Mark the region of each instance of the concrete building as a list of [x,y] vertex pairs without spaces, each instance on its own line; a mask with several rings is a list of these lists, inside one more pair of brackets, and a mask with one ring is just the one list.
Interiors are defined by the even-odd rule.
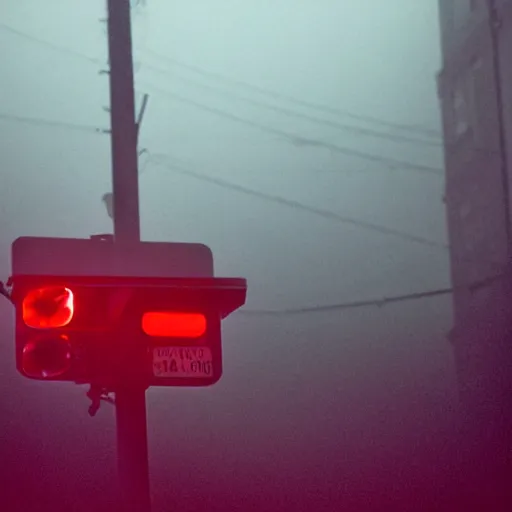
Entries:
[[453,296],[454,326],[451,334],[460,386],[460,395],[466,410],[481,430],[488,429],[503,433],[504,425],[512,425],[512,256],[512,210],[510,198],[512,194],[512,0],[439,0],[442,54],[442,68],[438,77],[438,89],[442,112],[445,148],[446,186],[445,198],[450,246],[452,282],[455,289]]

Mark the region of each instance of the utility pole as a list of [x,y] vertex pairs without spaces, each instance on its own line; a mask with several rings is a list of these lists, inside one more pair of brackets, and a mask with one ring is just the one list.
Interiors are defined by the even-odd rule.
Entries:
[[[130,10],[130,0],[107,0],[108,10],[108,39],[110,70],[110,96],[113,199],[114,243],[140,243],[139,195],[138,190],[138,161],[137,148],[138,130],[135,118],[135,109]],[[122,345],[127,355],[122,364],[122,382],[115,391],[116,397],[117,444],[119,481],[119,491],[124,506],[121,510],[126,511],[149,512],[151,508],[149,481],[146,405],[146,386],[143,382],[138,370],[142,355],[133,338],[128,334]]]
[[501,172],[505,217],[505,228],[507,240],[508,259],[510,259],[512,254],[512,222],[511,213],[509,175],[505,122],[505,111],[503,97],[503,79],[501,55],[501,46],[499,38],[499,33],[501,25],[499,10],[496,0],[488,0],[487,4],[489,16],[489,25],[492,48],[493,69],[496,95],[496,99],[499,145],[499,152],[501,163]]

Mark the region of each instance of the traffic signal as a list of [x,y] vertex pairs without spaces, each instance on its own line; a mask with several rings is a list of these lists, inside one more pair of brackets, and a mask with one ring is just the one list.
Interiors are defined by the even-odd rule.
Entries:
[[218,381],[222,373],[221,320],[246,302],[246,280],[236,278],[178,278],[83,276],[15,275],[12,279],[12,298],[16,312],[16,362],[18,371],[25,377],[42,380],[93,383],[109,388],[131,379],[142,379],[146,386],[206,386]]

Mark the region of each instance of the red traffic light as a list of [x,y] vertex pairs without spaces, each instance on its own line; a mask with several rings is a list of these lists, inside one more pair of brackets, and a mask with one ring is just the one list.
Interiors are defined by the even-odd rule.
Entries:
[[145,312],[142,317],[142,329],[147,336],[162,337],[191,338],[198,338],[204,335],[207,327],[207,323],[205,315],[200,313],[180,312],[161,311],[159,312]]
[[46,337],[38,338],[29,342],[23,347],[22,356],[22,370],[28,377],[49,379],[57,377],[63,374],[69,370],[71,365],[71,348],[67,336],[60,336],[56,337]]
[[16,309],[16,364],[20,373],[26,377],[49,381],[100,382],[106,386],[116,386],[118,382],[138,376],[150,386],[209,386],[218,381],[222,373],[221,320],[245,303],[246,280],[238,278],[211,278],[153,277],[25,274],[13,276],[11,296]]
[[30,290],[24,297],[22,303],[22,317],[25,324],[29,327],[41,329],[64,327],[70,323],[73,317],[74,311],[74,298],[73,293],[70,289],[63,286],[48,286]]

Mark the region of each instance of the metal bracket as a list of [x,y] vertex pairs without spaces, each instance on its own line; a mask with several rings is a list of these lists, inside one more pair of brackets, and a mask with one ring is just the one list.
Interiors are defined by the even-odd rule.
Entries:
[[89,390],[86,394],[89,399],[91,400],[91,404],[88,409],[89,415],[94,418],[101,405],[101,401],[107,402],[115,406],[115,399],[109,395],[109,390],[102,387],[96,384],[91,384]]

